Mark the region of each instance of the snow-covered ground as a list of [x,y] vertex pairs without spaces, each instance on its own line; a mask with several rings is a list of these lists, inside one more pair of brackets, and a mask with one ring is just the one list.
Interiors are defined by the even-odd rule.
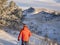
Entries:
[[[7,30],[8,32],[5,31],[0,29],[0,45],[18,45],[19,44],[17,40],[18,33],[19,32],[15,31],[9,30],[11,31]],[[21,41],[20,40],[20,42],[21,42]]]
[[[21,45],[21,40],[18,43],[17,38],[19,33],[18,31],[13,31],[13,30],[5,29],[5,30],[2,30],[0,29],[0,45]],[[39,38],[36,38],[36,36],[34,37],[34,36],[31,36],[31,38],[30,38],[30,44],[34,44],[34,45],[39,44],[40,45],[40,42],[42,42],[42,40],[40,40]],[[35,41],[38,41],[38,42],[35,42]],[[41,37],[41,38],[43,38]],[[45,43],[46,43],[46,42]],[[42,44],[42,43],[41,43]]]
[[[17,38],[19,33],[20,32],[7,29],[3,30],[0,29],[0,45],[21,45],[21,39],[18,43]],[[30,45],[48,45],[49,44],[46,40],[45,42],[45,38],[37,35],[36,34],[32,34],[32,35],[29,42]]]

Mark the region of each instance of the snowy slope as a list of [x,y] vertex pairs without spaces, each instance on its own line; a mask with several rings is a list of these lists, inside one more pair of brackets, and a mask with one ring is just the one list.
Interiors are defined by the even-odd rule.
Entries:
[[[17,31],[10,31],[10,32],[6,32],[3,30],[0,29],[0,45],[16,45],[19,44],[17,40],[18,32]],[[14,35],[15,32],[16,34]],[[7,31],[9,31],[8,29]],[[16,32],[17,32],[17,33]],[[20,42],[21,42],[21,41]]]
[[[0,45],[21,45],[21,39],[18,43],[17,38],[19,32],[17,31],[10,30],[4,29],[6,30],[0,30]],[[42,37],[35,34],[32,34],[31,39],[30,37],[29,44],[32,45],[43,45],[41,44],[46,45],[50,45],[49,44],[46,40],[45,42],[45,37]],[[54,40],[47,39],[52,42]],[[6,31],[7,31],[7,32],[6,33]],[[41,42],[42,42],[43,43],[41,43]],[[56,43],[55,42],[55,44],[56,44]]]
[[12,36],[4,31],[1,30],[0,33],[0,45],[15,45],[16,43],[16,38]]

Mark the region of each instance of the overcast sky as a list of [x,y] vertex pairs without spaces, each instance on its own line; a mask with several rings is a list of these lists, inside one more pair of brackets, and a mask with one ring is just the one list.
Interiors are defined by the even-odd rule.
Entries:
[[[47,8],[55,10],[59,10],[60,12],[60,0],[12,0],[15,1],[17,5],[24,8],[29,7],[34,7],[41,8],[39,7],[46,8]],[[10,1],[11,0],[9,0],[9,1]]]

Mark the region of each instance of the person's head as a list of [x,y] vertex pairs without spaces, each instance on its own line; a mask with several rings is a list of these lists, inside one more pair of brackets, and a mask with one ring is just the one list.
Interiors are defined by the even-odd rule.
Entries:
[[23,23],[23,26],[26,27],[27,27],[27,25]]

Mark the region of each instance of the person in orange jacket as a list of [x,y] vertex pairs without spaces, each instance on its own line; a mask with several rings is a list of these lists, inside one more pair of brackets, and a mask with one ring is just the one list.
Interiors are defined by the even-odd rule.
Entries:
[[26,24],[23,24],[23,28],[20,32],[18,37],[18,41],[19,41],[21,37],[22,40],[22,45],[29,45],[29,39],[32,34],[30,30],[28,28]]

